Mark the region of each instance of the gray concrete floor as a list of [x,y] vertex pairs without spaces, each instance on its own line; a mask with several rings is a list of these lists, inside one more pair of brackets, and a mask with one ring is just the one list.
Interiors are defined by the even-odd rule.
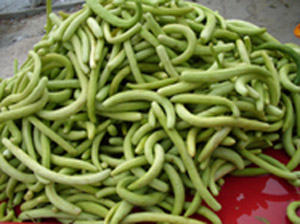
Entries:
[[[284,43],[291,42],[300,45],[300,38],[295,37],[293,34],[293,30],[298,23],[300,23],[300,0],[229,0],[199,0],[198,2],[214,10],[217,10],[225,19],[243,19],[263,27],[267,28],[268,32]],[[0,77],[7,77],[13,75],[13,62],[16,57],[20,63],[23,63],[27,57],[28,52],[42,37],[44,33],[44,26],[46,22],[45,12],[28,18],[18,19],[0,20]],[[3,13],[16,10],[21,10],[29,7],[29,0],[0,0],[0,14]],[[63,0],[65,1],[71,1],[73,0]],[[55,0],[58,1],[64,1],[62,0]]]
[[[0,0],[0,14],[3,13],[15,12],[23,10],[32,8],[35,4],[40,4],[41,6],[43,2],[45,5],[46,0]],[[77,0],[52,0],[52,4],[55,5],[62,3],[73,2]],[[37,6],[39,6],[39,5],[35,5]]]

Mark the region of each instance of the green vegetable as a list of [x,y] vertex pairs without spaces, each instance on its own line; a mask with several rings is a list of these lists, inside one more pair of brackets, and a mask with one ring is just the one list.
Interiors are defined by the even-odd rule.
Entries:
[[[300,186],[299,172],[294,170],[299,164],[300,109],[299,105],[300,59],[296,46],[281,44],[263,28],[242,20],[226,20],[216,12],[204,6],[190,2],[165,0],[111,1],[87,0],[82,9],[72,14],[60,13],[60,17],[51,11],[51,1],[47,1],[47,17],[46,36],[28,53],[28,59],[20,68],[15,60],[14,76],[0,82],[0,200],[9,200],[0,204],[0,221],[5,221],[55,218],[64,223],[137,223],[146,221],[160,223],[204,223],[189,217],[197,213],[214,223],[223,223],[214,212],[223,209],[215,197],[221,191],[225,175],[250,176],[269,173],[285,179],[290,185]],[[264,153],[264,148],[281,146],[290,157],[290,161],[285,165]],[[292,202],[287,209],[288,218],[293,222],[299,222],[295,211],[300,203]],[[21,205],[21,213],[17,217],[12,207]],[[185,192],[193,196],[192,202],[186,202]],[[133,212],[136,206],[140,212]]]

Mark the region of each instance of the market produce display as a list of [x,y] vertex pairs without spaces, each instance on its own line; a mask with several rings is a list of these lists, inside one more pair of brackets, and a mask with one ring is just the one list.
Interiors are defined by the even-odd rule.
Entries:
[[[223,208],[215,198],[221,191],[225,175],[260,175],[269,173],[284,179],[293,186],[300,186],[300,173],[294,169],[300,164],[300,47],[294,44],[281,44],[264,29],[242,20],[226,20],[216,12],[200,4],[178,0],[143,0],[139,1],[113,0],[87,0],[82,9],[72,14],[62,13],[50,13],[51,8],[48,0],[48,19],[45,36],[28,54],[28,59],[19,69],[16,63],[15,75],[0,82],[0,202],[0,221],[37,221],[52,217],[63,223],[107,224],[148,222],[159,223],[179,223],[200,224],[205,222],[190,218],[196,213],[213,223],[223,223],[214,212]],[[284,151],[290,158],[289,164],[284,164],[264,153],[264,148]],[[300,218],[295,214],[300,202],[292,202],[286,212],[292,223],[300,223]],[[20,205],[21,214],[17,214],[14,209]],[[185,200],[187,194],[193,197],[192,201]]]

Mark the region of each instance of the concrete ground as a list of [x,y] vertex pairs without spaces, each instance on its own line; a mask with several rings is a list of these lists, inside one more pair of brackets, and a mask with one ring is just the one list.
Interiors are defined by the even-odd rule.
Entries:
[[[18,59],[20,65],[27,59],[28,51],[32,49],[34,45],[40,41],[45,33],[44,27],[46,23],[46,14],[44,9],[42,13],[37,14],[29,13],[33,16],[21,17],[18,13],[18,18],[10,18],[10,14],[14,12],[26,11],[31,11],[30,2],[29,0],[0,0],[0,70],[0,77],[8,77],[13,75],[13,71],[14,59]],[[80,9],[82,5],[76,5],[64,10],[65,11],[72,12]],[[54,3],[58,4],[63,1],[64,2],[78,2],[78,0],[55,0]],[[8,13],[8,19],[1,19],[1,15],[4,15],[5,18]],[[11,2],[16,2],[15,7]]]
[[[46,1],[47,0],[1,0],[0,3],[0,14],[3,13],[17,12],[28,9],[45,5]],[[65,3],[75,2],[77,0],[52,0],[52,5],[54,6]]]
[[[198,0],[198,2],[210,8],[218,11],[221,15],[227,19],[243,19],[263,27],[266,27],[269,32],[283,43],[292,42],[300,45],[300,38],[295,37],[293,34],[293,30],[298,23],[300,23],[300,0],[250,0]],[[45,12],[37,15],[24,18],[15,19],[0,19],[0,73],[0,77],[7,77],[13,75],[13,62],[16,57],[21,64],[26,60],[28,52],[33,46],[36,43],[41,39],[44,34],[44,26],[46,23],[46,19]],[[1,14],[22,10],[30,8],[29,0],[0,0],[0,18],[1,18]],[[54,0],[54,4],[60,1],[74,1],[72,0]]]

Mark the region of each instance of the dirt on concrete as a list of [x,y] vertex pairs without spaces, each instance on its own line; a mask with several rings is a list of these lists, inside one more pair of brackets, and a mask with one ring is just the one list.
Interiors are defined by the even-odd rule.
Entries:
[[44,24],[46,24],[46,15],[38,15],[31,18],[24,19],[18,20],[6,20],[0,21],[0,69],[0,77],[8,77],[13,75],[14,59],[18,59],[20,66],[27,58],[28,52],[32,49],[34,45],[40,41],[44,34]]
[[[22,65],[26,60],[29,52],[34,46],[37,43],[41,40],[45,33],[45,26],[47,18],[45,12],[37,15],[19,19],[0,20],[0,77],[3,78],[9,77],[13,75],[14,67],[14,59],[18,59],[19,65]],[[77,10],[82,6],[77,6],[63,11],[72,12]]]

